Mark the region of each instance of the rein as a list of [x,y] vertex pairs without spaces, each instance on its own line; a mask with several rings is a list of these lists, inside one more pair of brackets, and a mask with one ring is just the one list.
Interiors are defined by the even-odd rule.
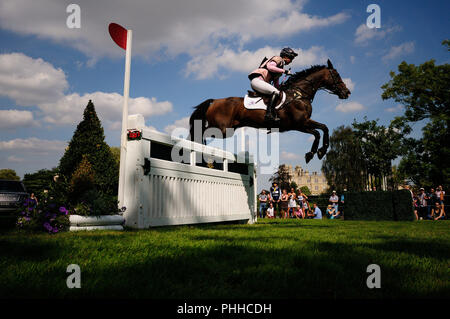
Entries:
[[[334,92],[339,92],[340,90],[337,84],[336,78],[335,77],[331,69],[328,69],[328,70],[333,81],[333,86],[332,90],[329,90],[325,88],[321,88],[315,89],[315,83],[308,79],[310,77],[308,76],[298,82],[305,81],[310,85],[311,91],[312,92],[308,92],[304,89],[297,85],[293,85],[291,88],[287,88],[287,90],[291,90],[294,91],[294,96],[293,100],[304,98],[309,100],[312,103],[316,94],[313,94],[319,90],[323,90],[331,94],[337,94]],[[298,91],[301,91],[306,94],[303,94]]]

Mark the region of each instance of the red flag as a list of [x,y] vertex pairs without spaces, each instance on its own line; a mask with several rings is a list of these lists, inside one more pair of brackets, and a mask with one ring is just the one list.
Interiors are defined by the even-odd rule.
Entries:
[[127,30],[121,26],[115,23],[110,23],[109,26],[109,31],[110,35],[113,40],[117,45],[125,50],[126,50],[127,38]]

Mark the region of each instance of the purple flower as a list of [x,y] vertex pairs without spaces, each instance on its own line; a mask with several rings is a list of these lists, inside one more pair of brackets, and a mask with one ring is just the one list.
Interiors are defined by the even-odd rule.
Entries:
[[44,228],[46,228],[50,233],[52,231],[52,227],[51,227],[50,223],[46,222],[43,224]]
[[67,215],[67,209],[64,207],[60,207],[59,210],[59,212],[64,214]]

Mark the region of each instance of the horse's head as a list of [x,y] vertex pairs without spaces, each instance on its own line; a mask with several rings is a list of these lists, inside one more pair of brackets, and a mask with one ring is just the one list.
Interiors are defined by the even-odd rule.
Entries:
[[329,71],[326,77],[324,86],[327,89],[337,96],[341,99],[346,99],[350,96],[351,92],[350,91],[342,80],[340,75],[337,71],[333,66],[330,60],[328,58],[327,65],[327,70]]

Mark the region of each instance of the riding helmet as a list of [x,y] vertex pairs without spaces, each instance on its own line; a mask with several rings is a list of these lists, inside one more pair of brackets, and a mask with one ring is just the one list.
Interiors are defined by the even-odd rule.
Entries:
[[283,48],[280,53],[280,57],[286,57],[291,59],[292,61],[297,55],[298,57],[298,54],[294,52],[291,48],[287,47],[288,48]]

